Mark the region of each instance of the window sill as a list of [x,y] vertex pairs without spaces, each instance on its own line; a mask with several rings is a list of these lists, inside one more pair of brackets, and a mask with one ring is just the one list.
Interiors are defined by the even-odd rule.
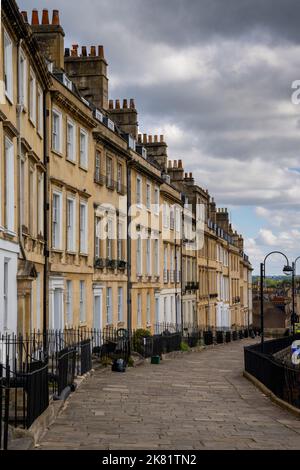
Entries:
[[84,166],[83,167],[80,163],[79,165],[79,168],[83,171],[88,172],[88,168]]
[[42,140],[43,140],[43,136],[41,132],[38,130],[37,133],[38,137]]
[[77,253],[75,252],[77,251],[73,251],[67,250],[66,253],[68,255],[76,256]]
[[11,105],[15,104],[13,102],[13,98],[9,96],[10,95],[6,92],[8,91],[5,91],[5,95],[7,100],[10,105]]
[[32,127],[35,128],[36,128],[36,122],[32,121],[31,117],[30,119],[29,117],[29,121]]
[[4,230],[5,234],[11,237],[16,237],[17,235],[17,233],[13,231],[6,228],[4,228]]
[[89,256],[88,253],[84,253],[80,252],[79,255],[83,257],[88,257]]
[[85,321],[81,322],[80,320],[79,327],[82,328],[87,327],[87,322]]
[[52,153],[61,158],[63,158],[63,156],[61,152],[53,148],[51,149]]
[[67,157],[66,160],[67,162],[75,166],[76,164],[76,160],[74,160],[70,158]]
[[52,252],[60,254],[64,254],[62,253],[65,251],[59,248],[52,247],[51,250]]

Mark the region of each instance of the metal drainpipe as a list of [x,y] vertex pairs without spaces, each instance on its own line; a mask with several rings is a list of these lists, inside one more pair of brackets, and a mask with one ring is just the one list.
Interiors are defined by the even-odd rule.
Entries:
[[130,214],[131,200],[131,169],[130,162],[127,166],[127,279],[128,277],[127,284],[127,328],[129,332],[129,335],[131,335],[132,325],[132,309],[131,288],[131,233],[129,233],[129,227],[131,227],[131,218]]
[[181,213],[182,213],[181,235],[180,246],[180,253],[181,261],[180,265],[181,269],[181,333],[183,337],[183,246],[184,226],[184,207]]
[[22,240],[23,234],[22,230],[23,222],[24,218],[23,217],[21,203],[21,159],[22,155],[21,140],[21,114],[23,110],[23,106],[21,103],[20,89],[19,76],[19,67],[20,49],[23,41],[22,39],[18,42],[17,49],[17,97],[18,95],[16,108],[17,112],[17,126],[18,134],[17,138],[18,156],[19,179],[18,190],[18,195],[19,217],[19,243],[23,258],[25,260],[27,259]]
[[48,212],[49,206],[48,183],[49,162],[48,149],[48,136],[47,132],[48,128],[47,121],[48,117],[47,108],[47,91],[44,90],[43,95],[43,101],[44,117],[43,121],[44,143],[43,158],[44,156],[44,164],[46,171],[44,174],[44,209],[43,213],[44,217],[44,258],[45,256],[44,265],[43,288],[43,338],[44,350],[46,350],[47,344],[47,337],[46,333],[47,325],[48,291],[49,263],[48,231]]

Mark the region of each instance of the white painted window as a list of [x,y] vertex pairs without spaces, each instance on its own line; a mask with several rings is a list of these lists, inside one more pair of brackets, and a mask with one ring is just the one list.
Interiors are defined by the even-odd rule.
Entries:
[[74,124],[71,120],[67,120],[67,159],[70,161],[75,162],[76,158],[76,128]]
[[52,113],[52,149],[58,153],[62,153],[62,114],[58,111],[54,109]]
[[21,211],[23,219],[22,223],[24,224],[22,225],[26,225],[26,222],[25,217],[26,213],[25,206],[26,208],[25,195],[25,159],[23,155],[21,159],[20,178],[20,189],[21,195],[20,193],[21,199]]
[[14,214],[14,205],[15,177],[14,154],[14,147],[12,141],[5,136],[5,226],[9,231],[14,232],[15,227]]
[[151,187],[150,183],[147,183],[146,188],[146,205],[147,209],[151,210]]
[[86,321],[86,290],[85,281],[80,280],[80,322],[83,323]]
[[151,324],[151,299],[149,291],[147,294],[146,315],[146,320],[148,325]]
[[160,304],[159,297],[155,297],[155,322],[158,323],[159,323],[160,319]]
[[164,250],[164,282],[167,282],[168,280],[168,249],[167,245],[165,245]]
[[41,276],[39,272],[37,273],[36,284],[36,327],[39,332],[41,329],[42,324],[41,317]]
[[163,209],[163,222],[164,228],[168,229],[169,227],[169,206],[165,203],[164,202]]
[[107,157],[106,160],[106,181],[107,187],[111,188],[113,184],[113,166],[112,159],[109,157]]
[[107,238],[106,243],[107,259],[112,260],[113,252],[113,221],[110,219],[108,219],[107,226]]
[[57,192],[53,192],[52,209],[52,247],[57,249],[61,249],[62,247],[62,194]]
[[154,242],[154,253],[155,271],[155,275],[158,276],[160,275],[159,257],[159,239],[155,239]]
[[101,220],[99,217],[95,217],[95,256],[96,258],[100,258],[101,256],[101,232],[100,234],[101,226]]
[[142,326],[142,307],[141,294],[137,294],[137,326],[140,327]]
[[37,228],[39,236],[44,234],[44,175],[41,173],[38,174],[37,189]]
[[66,283],[66,321],[68,326],[72,326],[73,322],[73,287],[72,282],[71,280],[67,280]]
[[4,265],[3,290],[3,327],[4,333],[7,329],[8,325],[8,297],[9,292],[8,291],[9,287],[8,286],[9,264],[9,260],[5,259],[4,261]]
[[80,166],[86,169],[88,168],[88,136],[87,132],[82,129],[80,129]]
[[95,181],[99,183],[100,181],[101,183],[100,175],[101,177],[101,155],[99,151],[96,151],[95,158]]
[[19,60],[19,94],[20,104],[25,107],[27,106],[27,61],[24,53],[21,49],[20,51]]
[[139,235],[136,242],[137,243],[136,258],[136,270],[137,276],[141,276],[142,274],[142,240],[140,235]]
[[123,242],[122,238],[123,230],[123,224],[120,222],[118,222],[118,226],[117,233],[118,237],[117,238],[117,259],[119,260],[123,260]]
[[36,185],[35,186],[36,181],[35,176],[35,168],[33,165],[29,165],[29,183],[28,194],[29,198],[28,203],[28,211],[29,221],[28,225],[29,231],[31,235],[34,235],[34,231],[36,218],[35,195]]
[[160,214],[159,213],[160,200],[160,195],[159,188],[155,187],[154,192],[154,210],[156,215]]
[[179,232],[181,231],[181,209],[177,207],[176,206],[175,213],[175,219],[176,231]]
[[37,97],[37,111],[38,115],[37,124],[38,134],[39,132],[40,136],[43,136],[43,124],[44,120],[43,111],[43,92],[41,88],[39,87],[38,86]]
[[67,197],[67,250],[70,252],[75,252],[76,250],[76,202],[74,198],[69,197],[68,199]]
[[137,205],[141,205],[142,203],[142,181],[140,177],[137,177],[136,182],[136,201]]
[[106,320],[107,324],[111,324],[113,323],[112,306],[112,288],[108,287],[106,290]]
[[149,236],[146,241],[146,271],[148,276],[152,275],[151,274],[151,239]]
[[84,254],[86,254],[88,250],[87,243],[88,220],[88,213],[87,211],[88,207],[86,202],[80,202],[80,252]]
[[163,311],[164,319],[164,323],[167,323],[167,297],[164,297],[164,307]]
[[13,44],[11,39],[6,31],[4,31],[4,72],[5,92],[7,97],[12,104],[13,101]]
[[119,163],[118,162],[117,169],[117,190],[120,194],[122,192],[123,176],[123,168],[121,164]]
[[34,74],[32,70],[31,69],[30,73],[30,77],[29,96],[29,116],[30,120],[34,126],[36,126],[36,122],[37,102],[36,79]]
[[123,287],[118,287],[118,321],[121,322],[123,321]]

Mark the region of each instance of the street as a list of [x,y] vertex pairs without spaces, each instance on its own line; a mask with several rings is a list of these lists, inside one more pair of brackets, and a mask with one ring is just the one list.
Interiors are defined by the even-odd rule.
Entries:
[[70,398],[65,409],[41,441],[39,449],[122,449],[275,449],[300,449],[300,420],[275,405],[242,376],[243,368],[243,347],[254,340],[244,340],[208,348],[200,352],[190,352],[162,361],[160,365],[145,364],[139,367],[127,369],[126,373],[96,373],[83,384]]

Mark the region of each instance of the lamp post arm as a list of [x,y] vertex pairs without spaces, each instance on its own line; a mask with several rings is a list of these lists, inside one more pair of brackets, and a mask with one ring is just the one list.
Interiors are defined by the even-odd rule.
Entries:
[[286,259],[288,267],[289,265],[289,261],[286,255],[283,253],[279,251],[273,251],[268,254],[266,256],[263,263],[265,268],[265,264],[268,257],[273,254],[280,254]]

